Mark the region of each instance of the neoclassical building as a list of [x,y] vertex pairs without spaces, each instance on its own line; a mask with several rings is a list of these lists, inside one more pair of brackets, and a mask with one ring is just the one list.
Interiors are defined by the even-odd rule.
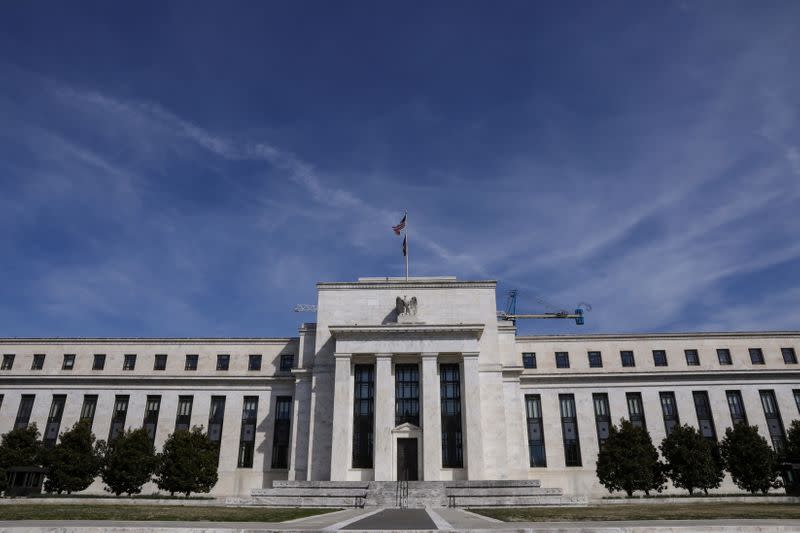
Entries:
[[[0,338],[0,433],[35,422],[48,446],[79,419],[89,419],[98,438],[111,439],[123,428],[146,427],[158,449],[173,430],[203,425],[220,445],[219,481],[211,494],[240,497],[279,480],[539,480],[570,495],[598,495],[606,492],[597,482],[594,467],[599,447],[611,424],[623,417],[647,428],[656,444],[678,423],[694,424],[708,439],[720,439],[726,428],[741,419],[755,425],[776,448],[785,440],[785,428],[800,415],[799,332],[620,334],[518,336],[513,322],[497,318],[496,282],[433,278],[362,278],[355,282],[318,283],[317,323],[303,323],[297,336],[282,338]],[[99,480],[87,492],[102,491]],[[728,479],[722,490],[734,490]]]

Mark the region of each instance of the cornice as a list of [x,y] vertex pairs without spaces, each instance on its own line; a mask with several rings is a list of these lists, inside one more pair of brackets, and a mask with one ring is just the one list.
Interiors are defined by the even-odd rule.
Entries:
[[423,324],[386,324],[384,325],[337,325],[329,326],[330,333],[337,339],[348,337],[352,338],[381,336],[414,335],[421,337],[430,337],[450,333],[459,333],[480,339],[484,329],[484,324],[439,324],[435,325]]
[[318,290],[341,290],[364,289],[450,289],[454,288],[495,289],[498,281],[490,280],[464,281],[454,280],[444,280],[428,279],[418,280],[410,279],[409,281],[392,279],[384,281],[337,282],[321,282],[317,283]]
[[93,345],[100,344],[159,344],[170,345],[193,344],[281,344],[299,341],[299,337],[275,338],[256,338],[252,337],[240,338],[233,337],[227,338],[208,338],[198,337],[176,338],[117,337],[84,337],[45,337],[41,338],[19,337],[2,337],[0,341],[0,345],[41,344],[89,344]]
[[25,375],[7,376],[0,376],[0,385],[18,385],[27,387],[34,386],[48,387],[58,385],[68,385],[86,387],[101,385],[112,386],[122,386],[132,388],[144,388],[182,386],[218,386],[225,387],[232,386],[255,387],[281,383],[291,384],[295,383],[295,377],[291,374],[282,376],[264,376],[252,377],[242,376],[222,377],[204,376],[192,377],[144,376],[93,376],[79,375],[73,376],[45,375],[29,376]]
[[800,337],[800,331],[770,331],[750,332],[744,331],[742,332],[713,332],[639,333],[606,334],[566,335],[544,335],[516,336],[516,342],[528,342],[532,341],[547,342],[555,341],[560,342],[574,342],[600,340],[614,341],[619,340],[636,340],[640,339],[659,340],[679,339],[714,338],[757,338]]
[[782,370],[769,370],[757,371],[746,369],[736,370],[699,372],[695,371],[687,372],[618,372],[596,373],[539,373],[524,371],[520,376],[520,384],[572,384],[579,383],[589,386],[619,382],[624,383],[650,383],[659,382],[663,383],[686,382],[727,382],[747,380],[753,381],[774,380],[795,380],[800,379],[800,369]]

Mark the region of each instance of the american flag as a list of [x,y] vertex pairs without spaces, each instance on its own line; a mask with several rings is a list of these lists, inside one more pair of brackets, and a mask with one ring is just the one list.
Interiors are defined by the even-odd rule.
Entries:
[[406,215],[404,215],[399,224],[392,227],[392,228],[396,235],[400,235],[402,230],[405,228],[406,224]]

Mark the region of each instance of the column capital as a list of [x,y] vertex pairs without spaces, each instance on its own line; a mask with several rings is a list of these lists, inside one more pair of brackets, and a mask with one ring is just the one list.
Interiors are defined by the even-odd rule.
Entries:
[[462,352],[461,356],[465,359],[478,358],[479,354],[479,352]]
[[375,356],[376,360],[379,359],[390,359],[394,356],[393,355],[392,353],[376,353]]
[[434,359],[438,358],[439,353],[437,352],[424,352],[420,354],[420,355],[422,359]]
[[337,352],[333,354],[335,359],[349,359],[352,357],[352,353],[345,353]]

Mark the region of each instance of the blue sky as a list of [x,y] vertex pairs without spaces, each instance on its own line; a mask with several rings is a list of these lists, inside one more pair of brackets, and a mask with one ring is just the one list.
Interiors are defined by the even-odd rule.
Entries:
[[545,311],[544,300],[569,309],[580,301],[593,304],[585,327],[553,320],[519,324],[522,333],[799,329],[800,318],[800,3],[792,1],[510,2],[51,2],[27,1],[0,4],[0,336],[289,336],[310,316],[291,313],[293,303],[315,303],[315,282],[403,274],[400,240],[389,230],[409,208],[412,274],[499,280],[498,303],[508,288],[520,289],[518,311]]

